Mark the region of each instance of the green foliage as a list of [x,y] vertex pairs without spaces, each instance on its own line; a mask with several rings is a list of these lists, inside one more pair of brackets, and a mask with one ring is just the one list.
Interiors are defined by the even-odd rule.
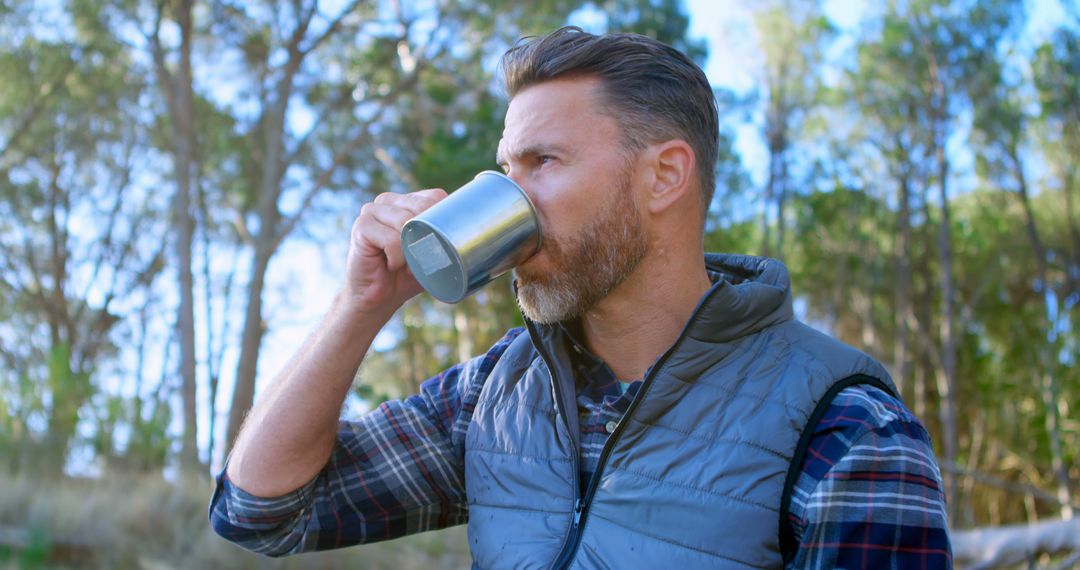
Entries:
[[433,131],[417,139],[418,145],[413,171],[418,185],[423,188],[443,187],[449,191],[464,185],[479,171],[497,169],[491,149],[496,148],[501,137],[501,127],[498,119],[505,110],[505,106],[488,93],[482,93],[476,107],[461,117],[455,117],[453,124],[436,126]]
[[708,50],[704,40],[688,37],[689,17],[685,11],[681,0],[607,0],[595,4],[607,17],[607,30],[613,32],[636,33],[651,37],[674,46],[700,65],[704,65]]
[[78,2],[63,9],[55,33],[38,36],[25,32],[41,28],[26,5],[0,23],[0,28],[20,31],[5,35],[5,47],[0,54],[0,138],[0,210],[7,221],[0,233],[0,251],[3,255],[2,304],[6,319],[0,320],[0,357],[9,374],[0,379],[6,419],[0,437],[6,450],[5,468],[16,470],[30,466],[55,475],[65,466],[67,450],[79,440],[77,427],[87,415],[86,406],[98,392],[95,377],[99,363],[114,361],[118,352],[114,342],[131,302],[146,293],[163,264],[151,238],[156,206],[153,195],[132,191],[135,161],[144,160],[146,114],[139,107],[147,86],[126,45],[112,34],[112,12],[92,3]]
[[52,546],[49,539],[49,534],[47,530],[35,527],[29,531],[29,542],[24,546],[17,549],[7,545],[0,545],[0,563],[13,563],[18,569],[29,570],[47,567],[49,552]]

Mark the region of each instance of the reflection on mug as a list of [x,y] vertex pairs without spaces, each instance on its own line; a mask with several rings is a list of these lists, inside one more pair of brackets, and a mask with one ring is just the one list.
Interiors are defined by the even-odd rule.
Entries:
[[413,274],[423,288],[439,300],[449,303],[457,303],[488,283],[526,260],[540,249],[541,237],[536,211],[526,193],[509,177],[494,171],[484,171],[440,202],[407,222],[402,229],[401,239],[405,258]]

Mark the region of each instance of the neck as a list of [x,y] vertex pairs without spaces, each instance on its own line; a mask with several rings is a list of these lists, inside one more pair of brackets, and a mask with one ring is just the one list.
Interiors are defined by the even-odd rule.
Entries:
[[647,370],[676,340],[692,314],[698,302],[711,285],[704,265],[703,254],[696,257],[668,255],[659,244],[653,243],[654,251],[625,282],[581,318],[581,327],[585,342],[590,350],[609,365],[619,380],[626,381],[641,379]]

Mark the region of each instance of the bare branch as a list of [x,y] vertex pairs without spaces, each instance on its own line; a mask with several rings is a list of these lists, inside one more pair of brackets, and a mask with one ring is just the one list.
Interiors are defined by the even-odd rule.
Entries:
[[100,306],[96,309],[97,315],[87,328],[89,333],[88,342],[84,348],[79,360],[80,367],[93,359],[99,349],[105,345],[107,334],[113,324],[114,318],[109,311],[109,307],[115,298],[128,296],[140,287],[147,288],[162,268],[168,241],[162,239],[158,248],[142,268],[135,272],[124,284],[120,283],[121,270],[127,266],[127,259],[134,252],[143,223],[150,219],[149,213],[145,211],[133,220],[129,236],[115,261],[111,280]]
[[[123,175],[116,191],[116,198],[109,212],[105,235],[100,241],[100,253],[95,261],[93,269],[80,298],[85,300],[88,296],[95,283],[106,258],[110,255],[113,245],[114,230],[118,216],[122,208],[126,191],[131,181],[132,166],[131,157],[133,149],[133,143],[129,143],[126,148]],[[74,322],[80,322],[87,304],[82,304],[77,310]],[[136,239],[133,235],[130,239]]]
[[331,163],[316,179],[301,201],[301,205],[293,215],[283,220],[274,242],[275,250],[287,236],[295,229],[303,215],[310,206],[314,199],[329,183],[332,177],[348,158],[350,152],[358,146],[370,133],[369,128],[380,119],[391,103],[416,82],[421,67],[418,63],[412,74],[393,91],[380,101],[381,105],[374,115],[360,128],[357,134],[340,147]]
[[[1036,524],[974,529],[954,532],[952,538],[953,553],[959,566],[981,569],[1000,568],[1033,561],[1041,554],[1055,554],[1073,552],[1080,552],[1080,519],[1068,520],[1043,521]],[[1073,554],[1069,559],[1074,559],[1078,554]],[[1067,565],[1061,568],[1072,567]]]
[[4,162],[8,152],[16,147],[20,139],[30,132],[32,126],[46,106],[49,99],[57,92],[59,87],[67,80],[76,66],[75,59],[69,57],[61,74],[45,87],[40,97],[35,100],[24,118],[16,127],[3,148],[0,148],[0,169],[5,169]]
[[347,88],[342,90],[342,94],[330,104],[323,107],[318,116],[313,122],[311,126],[297,142],[282,164],[282,170],[286,169],[288,165],[293,164],[306,146],[312,136],[325,122],[331,114],[343,110],[352,100],[352,94],[359,85],[362,80],[358,80]]
[[41,274],[37,266],[37,257],[34,251],[34,245],[31,240],[30,232],[25,232],[23,242],[24,252],[28,267],[34,282],[34,288],[36,292],[34,296],[38,303],[40,308],[47,309],[47,304],[44,300],[44,285],[41,278]]
[[[417,51],[420,55],[411,71],[392,91],[379,101],[380,105],[374,116],[368,119],[358,133],[341,147],[329,166],[314,182],[301,201],[301,205],[293,215],[283,220],[274,242],[275,250],[294,229],[319,192],[327,185],[332,177],[348,157],[349,152],[368,136],[370,126],[376,122],[393,102],[418,81],[421,72],[429,61],[436,58],[449,47],[444,43],[429,56],[424,56],[428,46],[427,43]],[[437,16],[436,27],[432,34],[433,38],[443,22],[441,10]],[[280,176],[284,176],[284,167]],[[310,136],[310,131],[304,138]]]
[[159,0],[156,9],[154,26],[152,32],[144,35],[150,46],[156,75],[165,96],[170,115],[175,115],[175,96],[173,92],[173,78],[166,65],[164,52],[160,40],[160,34],[164,13],[165,0]]
[[418,183],[414,176],[401,165],[389,152],[384,146],[377,146],[374,152],[375,158],[382,164],[389,169],[408,186],[414,188],[418,188]]
[[301,54],[306,57],[310,53],[316,49],[330,37],[338,31],[346,17],[357,9],[362,0],[354,0],[340,12],[338,16],[333,19],[321,35],[315,38],[305,47],[301,50]]

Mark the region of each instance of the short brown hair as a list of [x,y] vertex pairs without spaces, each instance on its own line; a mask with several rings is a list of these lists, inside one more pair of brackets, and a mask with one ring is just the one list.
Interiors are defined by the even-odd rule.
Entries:
[[623,130],[623,144],[628,150],[639,151],[649,144],[675,139],[686,140],[696,155],[703,210],[707,211],[714,191],[719,132],[718,112],[714,93],[701,68],[682,52],[657,40],[637,34],[621,33],[594,35],[575,27],[563,27],[545,36],[524,38],[504,54],[499,67],[507,94],[511,98],[524,89],[546,81],[578,75],[599,77],[602,85],[604,101],[610,108],[609,115],[618,120]]

